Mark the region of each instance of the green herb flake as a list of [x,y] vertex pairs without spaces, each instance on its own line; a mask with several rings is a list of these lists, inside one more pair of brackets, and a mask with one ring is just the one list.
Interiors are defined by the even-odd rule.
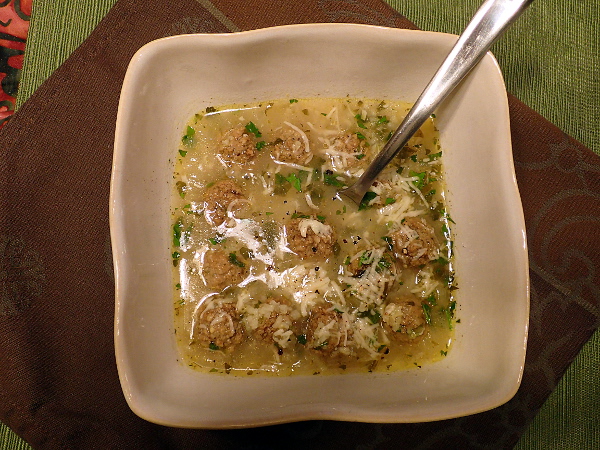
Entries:
[[173,246],[176,247],[180,247],[181,243],[181,236],[183,227],[183,223],[181,219],[178,219],[173,226]]
[[436,118],[436,114],[432,113],[431,116],[431,118]]
[[326,218],[326,217],[321,215],[317,215],[317,220],[323,223],[325,222]]
[[358,210],[363,210],[369,207],[369,203],[378,196],[377,195],[376,193],[371,191],[367,191],[364,196],[360,203]]
[[249,122],[245,127],[246,130],[250,133],[254,134],[256,138],[258,138],[262,137],[262,134],[261,133],[253,122]]
[[365,124],[365,122],[360,114],[356,114],[355,117],[356,118],[358,127],[365,129],[367,128]]
[[429,155],[430,160],[434,160],[440,158],[442,155],[442,151],[435,153]]
[[176,283],[176,284],[175,286],[177,290],[180,290],[181,289],[181,285],[180,283]]
[[310,216],[308,215],[294,212],[291,217],[292,219],[299,218],[310,219]]
[[215,351],[221,350],[219,349],[221,348],[214,343],[214,342],[210,342],[209,345],[209,349]]
[[187,153],[187,151],[181,150],[179,150],[179,154],[183,157],[185,157]]
[[271,212],[265,212],[265,215],[270,216],[268,215],[272,215],[275,213]]
[[332,172],[331,174],[325,173],[324,176],[324,183],[335,187],[344,187],[347,185],[336,177],[340,176]]
[[218,234],[214,237],[212,237],[208,239],[211,244],[216,245],[217,245],[224,242],[227,239],[222,235]]
[[440,349],[440,354],[443,356],[447,356],[447,351],[441,350]]
[[410,158],[413,162],[417,162],[417,155],[411,155]]
[[298,343],[302,344],[300,345],[305,345],[307,342],[307,336],[305,334],[301,334],[296,336]]
[[425,300],[430,306],[434,306],[438,303],[437,302],[436,298],[434,294],[430,294]]
[[362,133],[358,132],[356,133],[358,138],[361,140],[366,140],[366,138]]
[[217,370],[219,369],[213,368],[208,372],[213,373],[215,373],[219,371]]
[[378,119],[377,124],[385,124],[389,122],[389,119],[385,116],[378,116]]
[[264,141],[261,141],[257,142],[255,147],[256,147],[257,150],[261,150],[268,144]]
[[364,153],[362,154],[357,155],[354,157],[358,160],[359,160],[363,159],[366,155]]
[[290,104],[297,103],[298,103],[298,100],[296,99],[290,99],[289,102]]
[[388,197],[389,198],[386,198],[385,204],[387,205],[392,204],[396,202],[396,199]]
[[421,172],[409,171],[409,177],[414,178],[416,177],[418,179],[413,181],[413,184],[419,189],[421,189],[426,184],[425,182],[426,172]]
[[191,126],[187,126],[186,133],[182,138],[182,140],[183,144],[187,146],[192,144],[194,135],[195,135],[195,130]]
[[286,179],[298,192],[302,192],[301,185],[301,181],[299,177],[294,173],[293,173],[286,177]]
[[239,260],[235,252],[233,252],[229,254],[229,260],[232,264],[242,268],[243,268],[247,265],[245,263]]
[[430,303],[424,302],[422,304],[423,315],[427,324],[431,324],[432,321],[431,316],[431,305],[428,304]]

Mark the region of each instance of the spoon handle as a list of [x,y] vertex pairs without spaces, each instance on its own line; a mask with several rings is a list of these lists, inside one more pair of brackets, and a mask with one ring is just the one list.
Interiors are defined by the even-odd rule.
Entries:
[[495,41],[533,0],[486,0],[478,10],[430,82],[417,100],[412,108],[381,151],[354,185],[340,192],[359,204],[377,176],[402,148],[437,107],[483,57]]

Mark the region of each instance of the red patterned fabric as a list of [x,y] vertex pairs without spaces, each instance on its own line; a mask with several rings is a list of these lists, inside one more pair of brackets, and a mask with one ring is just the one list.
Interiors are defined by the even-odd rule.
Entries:
[[32,0],[0,0],[0,116],[0,129],[13,114],[21,69],[23,65],[23,60],[31,12]]

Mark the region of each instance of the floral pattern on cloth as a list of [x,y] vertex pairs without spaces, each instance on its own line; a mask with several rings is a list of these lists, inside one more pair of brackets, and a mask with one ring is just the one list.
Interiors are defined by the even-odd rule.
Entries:
[[32,5],[32,0],[0,0],[0,119],[0,128],[4,126],[14,111],[17,92],[23,61]]

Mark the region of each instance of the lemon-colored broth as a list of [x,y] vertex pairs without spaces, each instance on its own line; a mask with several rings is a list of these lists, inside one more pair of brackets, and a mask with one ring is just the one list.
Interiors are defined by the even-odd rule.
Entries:
[[[173,251],[175,328],[180,351],[185,364],[200,370],[222,373],[280,375],[395,370],[419,367],[443,358],[450,347],[454,307],[449,222],[445,204],[441,152],[434,118],[429,119],[380,178],[397,184],[406,179],[404,189],[380,194],[377,203],[358,211],[356,206],[335,195],[339,187],[326,183],[326,171],[331,171],[338,183],[351,184],[384,145],[391,131],[395,130],[411,105],[393,100],[317,99],[287,99],[260,103],[209,108],[191,118],[180,146],[174,174],[175,185],[172,210],[174,227],[181,235]],[[296,335],[285,349],[256,340],[248,329],[243,342],[230,351],[208,348],[195,340],[193,326],[202,302],[215,296],[239,304],[241,296],[251,302],[263,301],[270,295],[283,295],[296,308],[310,308],[321,304],[356,312],[357,304],[344,280],[348,258],[370,247],[387,247],[385,239],[399,224],[382,218],[403,199],[410,199],[412,211],[417,211],[433,228],[440,246],[441,258],[422,267],[400,269],[391,296],[412,295],[422,300],[429,299],[428,324],[424,335],[409,342],[399,342],[385,337],[385,330],[379,324],[360,319],[377,330],[379,353],[360,351],[350,357],[329,357],[307,348]],[[335,230],[337,241],[334,256],[326,260],[302,260],[287,250],[281,236],[282,225],[298,214],[315,216]],[[207,288],[201,275],[200,260],[210,248],[246,255],[249,266],[245,281],[218,293]],[[204,217],[204,196],[208,187],[222,179],[233,179],[248,199],[226,224],[214,228]],[[219,141],[228,130],[249,124],[261,134],[254,138],[261,147],[255,160],[242,164],[228,164],[218,156]],[[305,166],[282,164],[272,158],[272,145],[291,124],[304,132],[314,156]],[[329,288],[315,303],[301,306],[296,285],[286,284],[285,274],[301,265],[311,275],[330,279]],[[334,138],[348,133],[358,133],[367,144],[358,165],[350,168],[341,165],[325,150]],[[296,327],[301,337],[308,315],[303,315]]]

